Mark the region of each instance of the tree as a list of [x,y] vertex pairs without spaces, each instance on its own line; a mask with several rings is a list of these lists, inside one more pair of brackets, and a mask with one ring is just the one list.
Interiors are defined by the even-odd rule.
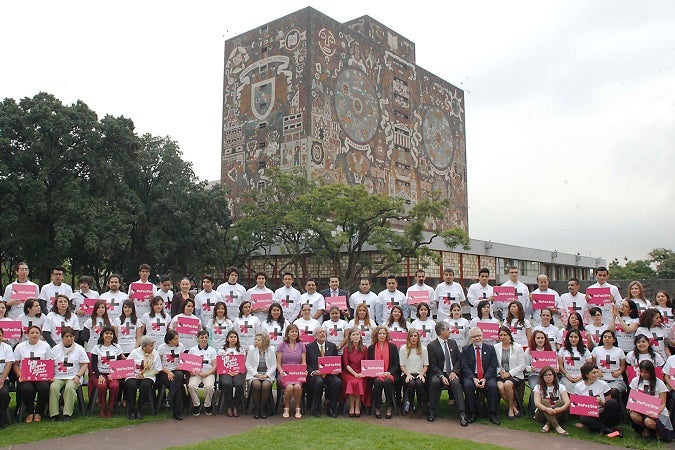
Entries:
[[656,264],[656,272],[659,279],[675,279],[675,253],[673,250],[662,248],[656,248],[649,253],[650,261]]
[[656,273],[650,265],[650,262],[646,260],[641,260],[631,261],[624,257],[625,265],[622,267],[616,258],[610,263],[609,268],[612,279],[629,280],[633,280],[652,279],[656,277]]

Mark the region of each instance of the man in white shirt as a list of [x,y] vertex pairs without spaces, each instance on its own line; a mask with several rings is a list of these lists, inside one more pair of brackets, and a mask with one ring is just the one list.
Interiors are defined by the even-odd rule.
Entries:
[[170,304],[173,298],[174,294],[172,290],[172,281],[170,275],[161,275],[159,282],[159,288],[156,293],[156,296],[160,296],[164,301],[164,308],[166,313],[170,314],[171,308]]
[[438,284],[435,290],[435,296],[437,300],[437,321],[442,321],[446,319],[450,316],[450,308],[452,304],[457,303],[461,305],[466,302],[466,298],[464,294],[463,287],[458,283],[454,283],[454,271],[450,268],[445,268],[443,274],[443,282]]
[[[127,296],[134,300],[134,304],[136,309],[136,313],[139,318],[145,314],[150,312],[150,302],[157,292],[157,288],[154,283],[150,282],[149,279],[151,272],[151,267],[147,264],[141,264],[139,267],[139,280],[129,285]],[[133,295],[133,285],[137,286],[139,285],[152,291],[152,293],[142,298],[138,298],[138,296]]]
[[[508,270],[509,280],[508,280],[500,286],[511,286],[515,288],[518,301],[520,301],[524,309],[525,316],[529,321],[532,317],[532,309],[529,297],[529,288],[523,283],[519,281],[519,269],[515,266],[510,266]],[[493,305],[493,310],[495,317],[499,320],[503,320],[507,315],[506,307],[507,309],[509,303],[499,302]]]
[[[552,309],[553,315],[553,323],[559,322],[559,314],[555,305],[558,305],[560,301],[560,296],[557,291],[549,288],[549,281],[548,276],[544,274],[537,275],[537,280],[538,288],[532,291],[530,297],[530,302],[532,299],[532,294],[545,294],[554,295],[554,306]],[[535,326],[541,324],[540,309],[535,310],[533,307],[533,321]]]
[[128,299],[128,295],[119,290],[121,283],[121,276],[116,274],[111,274],[108,278],[108,283],[107,283],[109,290],[101,295],[100,298],[106,300],[109,306],[108,314],[111,322],[121,316],[124,301]]
[[[38,296],[39,288],[35,283],[31,282],[28,278],[30,272],[29,267],[26,262],[22,261],[14,266],[16,278],[15,282],[9,283],[6,287],[3,298],[9,308],[7,317],[12,320],[16,320],[23,312],[23,305],[27,298],[35,298]],[[12,294],[17,292],[17,296]]]
[[[611,297],[614,299],[614,303],[610,303],[600,306],[599,306],[603,314],[603,323],[611,323],[613,319],[612,305],[615,304],[618,308],[622,303],[623,299],[617,287],[607,282],[609,278],[609,272],[607,268],[600,266],[595,271],[595,275],[596,283],[588,287],[590,288],[609,288]],[[590,300],[590,297],[587,292],[586,297],[586,301]]]
[[200,317],[204,328],[213,318],[215,304],[224,301],[218,292],[213,290],[214,282],[213,276],[209,275],[204,275],[202,278],[202,289],[195,297],[195,314]]
[[[435,308],[436,300],[435,290],[426,284],[425,283],[426,277],[425,270],[419,269],[416,273],[416,283],[408,288],[406,292],[406,296],[408,305],[411,305],[410,300],[410,292],[423,291],[428,292],[428,297],[430,309],[432,310]],[[416,311],[416,306],[410,308],[410,316],[413,320],[417,318]]]
[[477,306],[480,301],[485,300],[492,302],[494,299],[493,288],[489,283],[489,269],[485,268],[481,268],[479,272],[478,282],[471,285],[467,292],[467,303],[470,309],[470,317],[464,317],[469,320],[478,317]]
[[91,276],[81,275],[78,280],[79,290],[75,291],[70,298],[74,312],[78,317],[78,322],[81,328],[84,324],[91,314],[87,314],[82,308],[85,298],[91,299],[95,299],[99,298],[99,292],[90,289],[93,285],[94,281]]
[[386,324],[394,306],[399,305],[403,310],[403,315],[405,320],[409,317],[409,313],[406,296],[402,292],[397,289],[398,284],[396,279],[393,275],[387,276],[386,285],[386,289],[382,291],[378,294],[378,304],[376,308],[376,322],[381,325]]
[[48,310],[53,306],[54,298],[59,294],[67,295],[70,299],[73,293],[71,286],[63,282],[64,276],[64,268],[59,266],[51,269],[51,282],[42,286],[40,293],[40,299],[45,300]]
[[359,304],[365,304],[368,309],[368,314],[370,319],[377,322],[376,315],[376,309],[379,301],[377,295],[370,290],[370,281],[366,278],[360,278],[359,291],[353,293],[349,298],[349,307],[353,312]]
[[578,278],[570,278],[568,282],[568,293],[565,293],[560,296],[559,304],[557,306],[561,321],[564,326],[567,325],[570,314],[574,312],[581,314],[582,320],[585,324],[590,320],[589,313],[589,309],[585,294],[580,291],[580,284]]
[[234,267],[230,267],[225,270],[225,275],[227,278],[227,282],[220,284],[216,290],[224,299],[227,306],[228,316],[231,320],[239,315],[239,306],[242,300],[245,298],[246,290],[244,286],[238,283],[239,273],[238,269]]
[[274,302],[280,303],[282,306],[284,317],[290,321],[295,321],[298,317],[300,313],[300,309],[301,293],[296,289],[292,285],[294,281],[294,275],[289,272],[285,272],[282,278],[283,286],[275,290],[273,298]]
[[311,317],[321,323],[322,323],[325,310],[325,300],[323,296],[316,291],[316,281],[311,278],[307,278],[305,285],[306,292],[301,295],[300,303],[301,305],[310,304],[311,308]]

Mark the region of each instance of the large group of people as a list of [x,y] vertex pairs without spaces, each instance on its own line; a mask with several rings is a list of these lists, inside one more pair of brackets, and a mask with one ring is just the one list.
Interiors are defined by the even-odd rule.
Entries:
[[[16,281],[7,286],[0,308],[0,426],[6,425],[10,383],[14,383],[25,423],[40,422],[46,413],[53,420],[70,421],[79,389],[87,383],[92,401],[98,400],[99,417],[111,417],[118,402],[125,404],[129,419],[142,419],[144,405],[154,402],[155,390],[168,400],[175,419],[181,420],[187,406],[193,416],[214,414],[214,403],[229,417],[238,417],[247,404],[256,419],[272,414],[275,384],[283,418],[302,418],[304,414],[338,416],[341,412],[355,418],[368,411],[378,418],[422,412],[430,422],[438,417],[441,392],[445,388],[463,427],[473,423],[481,413],[493,424],[500,424],[499,404],[503,399],[508,420],[532,414],[542,425],[541,431],[568,435],[563,424],[574,411],[579,417],[578,426],[606,434],[619,433],[618,424],[625,418],[643,436],[673,437],[667,404],[675,391],[675,358],[672,354],[674,311],[668,292],[658,291],[652,304],[638,281],[631,282],[625,299],[607,280],[609,273],[603,266],[595,270],[596,282],[582,294],[578,279],[568,280],[568,292],[561,295],[549,288],[547,275],[540,275],[532,293],[519,279],[518,267],[508,267],[509,280],[498,291],[489,284],[489,269],[480,269],[477,282],[464,291],[451,269],[444,269],[442,281],[434,288],[426,284],[426,273],[421,269],[405,293],[399,290],[396,277],[387,277],[385,290],[376,295],[366,277],[360,280],[359,289],[351,295],[341,289],[338,277],[330,277],[328,289],[317,291],[316,281],[308,278],[301,293],[291,272],[282,274],[283,285],[275,291],[268,288],[265,272],[255,274],[256,285],[247,290],[239,283],[239,270],[228,267],[222,285],[209,275],[202,276],[200,292],[194,293],[189,278],[181,279],[175,294],[170,276],[161,276],[157,286],[150,281],[150,266],[140,265],[138,279],[123,293],[121,276],[109,275],[105,294],[93,292],[93,278],[83,275],[75,292],[63,281],[63,267],[53,268],[51,282],[40,288],[30,281],[26,262],[15,266]],[[651,414],[631,405],[631,391],[658,398]],[[576,404],[589,397],[597,413],[581,413]],[[525,384],[532,390],[529,409],[524,398]]]

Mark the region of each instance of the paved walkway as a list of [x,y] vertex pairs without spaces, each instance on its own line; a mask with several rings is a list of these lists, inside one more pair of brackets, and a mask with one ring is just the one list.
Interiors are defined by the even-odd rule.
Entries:
[[[263,420],[256,420],[251,416],[242,416],[238,418],[229,418],[225,416],[202,416],[195,418],[191,416],[180,422],[170,419],[163,421],[88,433],[26,444],[12,446],[11,449],[22,450],[34,449],[39,450],[62,449],[74,450],[109,449],[125,450],[136,449],[150,450],[192,444],[206,440],[245,432],[258,427],[285,423],[289,420],[276,416]],[[396,417],[391,420],[377,420],[372,415],[357,419],[363,423],[371,423],[375,425],[458,438],[513,448],[515,442],[520,450],[575,450],[609,450],[607,445],[549,434],[542,434],[510,429],[499,426],[478,424],[472,424],[467,427],[461,427],[458,422],[445,419],[439,419],[431,424],[421,417],[408,418]],[[321,421],[328,423],[335,420],[324,416]],[[344,424],[353,419],[336,419]]]

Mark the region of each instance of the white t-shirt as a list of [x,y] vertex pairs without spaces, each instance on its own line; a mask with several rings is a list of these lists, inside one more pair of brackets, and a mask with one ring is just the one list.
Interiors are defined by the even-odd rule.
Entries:
[[4,372],[5,368],[7,364],[11,364],[15,361],[14,352],[10,346],[6,343],[0,341],[0,377]]
[[308,321],[303,318],[299,318],[293,322],[298,328],[300,332],[301,336],[307,334],[313,336],[315,331],[317,327],[322,326],[317,320],[310,318]]
[[[282,327],[277,321],[273,320],[271,322],[263,321],[261,324],[260,329],[268,334],[271,344],[277,347],[282,344],[288,325],[291,323],[287,320],[284,321],[284,325]],[[242,348],[248,348],[243,346],[242,346]]]
[[179,343],[176,347],[172,347],[165,343],[161,344],[157,350],[160,356],[162,363],[162,367],[170,371],[177,370],[179,361],[180,354],[185,352],[185,348],[182,343]]
[[460,319],[455,319],[449,318],[444,321],[450,325],[450,334],[449,338],[456,342],[460,350],[470,342],[470,324],[468,320],[463,317],[458,318]]
[[202,372],[207,372],[211,370],[217,356],[217,351],[213,347],[209,346],[205,349],[202,348],[197,345],[189,349],[188,353],[192,355],[198,355],[202,357]]
[[368,316],[372,322],[376,322],[376,318],[377,314],[376,310],[378,309],[379,300],[377,295],[371,291],[366,294],[364,294],[358,291],[349,296],[349,307],[353,309],[356,316],[356,307],[361,304],[365,304],[368,309]]
[[171,316],[164,310],[165,316],[164,318],[160,313],[155,313],[153,318],[149,312],[143,315],[140,320],[141,324],[144,326],[145,334],[146,335],[152,338],[155,343],[155,348],[157,348],[164,343],[164,338],[169,328],[171,321]]
[[301,293],[292,286],[289,288],[282,286],[275,291],[273,297],[274,301],[281,304],[283,312],[285,318],[292,321],[296,319],[300,313],[301,301]]
[[416,283],[409,287],[406,292],[406,296],[407,302],[409,306],[410,318],[415,320],[417,317],[417,305],[410,304],[410,292],[416,292],[423,291],[428,292],[428,296],[429,300],[428,304],[431,309],[430,313],[430,317],[432,317],[432,314],[436,308],[436,297],[434,288],[431,287],[426,284],[420,285]]
[[66,348],[61,344],[56,345],[53,349],[53,357],[55,365],[55,379],[72,379],[77,375],[81,368],[81,364],[87,364],[89,359],[83,347],[78,344],[74,343],[68,348]]
[[577,349],[573,347],[571,352],[564,348],[562,348],[558,351],[558,355],[563,359],[563,366],[567,373],[573,377],[577,377],[581,375],[581,368],[585,363],[590,361],[592,357],[591,353],[590,353],[587,348],[582,356]]
[[254,343],[255,334],[260,331],[261,321],[257,317],[251,314],[247,317],[236,317],[233,321],[234,328],[239,334],[241,347],[247,349]]
[[[90,314],[88,314],[82,310],[82,306],[85,298],[94,299],[100,298],[98,292],[91,290],[84,294],[77,290],[70,297],[71,303],[73,307],[74,313],[76,314],[81,327],[83,327],[85,322],[90,316]],[[83,313],[78,315],[78,312]]]
[[[15,281],[7,285],[5,291],[4,296],[2,297],[5,302],[9,302],[12,298],[12,294],[16,289],[21,288],[22,291],[28,291],[26,290],[34,291],[33,298],[38,298],[39,288],[35,283],[28,281],[21,283]],[[11,307],[7,313],[7,317],[13,320],[17,320],[17,319],[23,312],[23,308],[24,300],[20,303]]]
[[[480,301],[487,300],[494,295],[493,292],[493,287],[489,284],[483,286],[478,282],[471,285],[470,286],[467,292],[466,298],[470,306],[470,313],[472,319],[478,317],[477,306]],[[492,305],[491,308],[492,311]]]
[[241,302],[246,296],[246,289],[240,283],[230,284],[228,281],[219,285],[216,290],[224,300],[226,304],[228,313],[228,317],[232,318],[239,316],[239,307]]
[[124,353],[122,349],[118,344],[114,344],[110,346],[105,346],[98,343],[91,351],[92,355],[97,355],[98,359],[97,368],[99,373],[104,374],[109,374],[110,372],[109,361],[118,359],[118,356]]
[[665,342],[669,335],[669,329],[663,326],[646,329],[645,327],[640,327],[636,330],[635,335],[644,334],[649,340],[651,345],[655,352],[659,353],[665,360],[668,357],[665,351]]
[[51,281],[50,283],[43,285],[40,292],[40,299],[45,300],[49,308],[53,306],[56,295],[60,294],[64,294],[70,298],[73,293],[71,286],[65,283],[61,283],[58,287]]
[[55,344],[61,343],[61,333],[63,327],[71,327],[73,330],[80,331],[80,326],[76,316],[73,313],[69,319],[54,312],[50,312],[44,320],[42,328],[43,332],[50,332]]
[[[532,295],[539,294],[554,295],[554,306],[560,304],[560,296],[558,292],[550,288],[545,291],[540,290],[542,289],[537,288],[531,292]],[[534,326],[541,324],[541,318],[540,314],[541,310],[533,308],[532,315],[532,322]],[[552,320],[555,322],[558,316],[554,313]]]
[[365,324],[364,321],[352,319],[348,324],[348,328],[352,329],[356,328],[360,330],[362,337],[363,344],[367,347],[371,345],[373,341],[372,338],[372,332],[377,325],[373,320],[370,320],[370,325]]
[[156,285],[150,281],[144,282],[139,279],[129,285],[127,296],[132,299],[132,285],[143,285],[143,287],[147,287],[152,289],[152,293],[150,298],[144,297],[146,298],[133,299],[136,311],[137,317],[142,317],[146,313],[150,312],[150,307],[151,297],[154,297],[156,295],[157,289]]
[[410,316],[409,307],[407,303],[407,297],[399,290],[390,291],[386,289],[377,294],[378,302],[375,320],[379,323],[383,324],[387,322],[394,306],[400,306],[403,310],[403,316],[405,320]]
[[[522,304],[525,314],[526,319],[532,319],[532,306],[529,297],[529,287],[520,281],[514,282],[508,280],[500,285],[502,286],[511,286],[515,288],[518,301]],[[504,302],[498,302],[494,304],[493,308],[496,314],[498,308],[502,308],[503,317],[506,318],[507,314],[508,303]]]
[[209,333],[210,343],[214,348],[218,349],[222,347],[226,343],[226,339],[228,332],[234,328],[233,322],[226,318],[220,319],[216,318],[215,321],[213,319],[206,324],[206,328]]
[[596,288],[601,287],[610,289],[610,294],[614,299],[614,303],[611,302],[605,305],[599,306],[602,311],[603,315],[603,323],[609,323],[613,319],[612,306],[614,305],[620,307],[623,301],[623,298],[620,293],[617,287],[609,283],[605,283],[601,285],[597,282],[589,287],[590,288]]
[[217,291],[213,290],[209,292],[202,290],[195,297],[195,314],[201,319],[203,327],[212,320],[215,306],[217,302],[225,302],[222,297]]
[[[323,325],[327,330],[327,340],[333,343],[337,346],[341,344],[344,339],[345,330],[349,328],[349,324],[343,319],[339,319],[336,321],[329,320],[323,323]],[[339,349],[339,354],[342,354],[342,349]]]
[[578,382],[575,386],[575,393],[580,395],[591,396],[595,397],[600,399],[599,412],[603,412],[604,410],[605,397],[611,389],[609,385],[603,380],[599,379],[590,385],[586,385],[586,384],[583,380]]
[[420,340],[422,345],[426,346],[432,341],[437,338],[435,330],[435,326],[436,322],[428,317],[425,321],[419,320],[421,319],[416,319],[411,323],[410,327],[419,330]]
[[[126,293],[119,291],[114,292],[108,291],[100,295],[100,298],[105,300],[110,305],[108,312],[108,314],[111,320],[115,319],[120,317],[122,313],[123,302],[129,298]],[[138,311],[136,311],[138,317],[141,317],[138,315]]]
[[618,379],[622,379],[621,375],[616,379],[611,373],[621,369],[621,360],[625,360],[625,354],[619,347],[613,347],[608,350],[603,346],[593,348],[592,355],[595,359],[597,365],[603,373],[603,379],[606,381],[614,381]]
[[90,316],[85,322],[83,328],[89,329],[90,331],[89,339],[87,343],[87,348],[92,349],[97,343],[102,329],[105,325],[105,322],[103,318],[97,317],[95,326]]
[[[445,282],[440,282],[435,289],[435,296],[437,300],[437,320],[442,321],[446,319],[450,316],[450,306],[455,303],[460,304],[466,300],[462,286],[456,282],[449,284]],[[462,313],[469,313],[470,309],[467,307],[462,307]]]
[[533,392],[540,393],[542,399],[548,399],[553,406],[560,398],[563,392],[567,392],[566,386],[559,382],[557,392],[554,386],[547,386],[545,392],[542,393],[542,390],[539,384],[540,383],[536,383],[533,389]]
[[[300,303],[301,305],[308,304],[311,306],[311,316],[313,319],[319,310],[323,310],[325,313],[326,306],[324,297],[318,292],[314,292],[312,295],[306,292],[301,295]],[[323,314],[316,319],[319,323],[323,323]]]
[[[260,289],[255,285],[246,292],[246,300],[252,301],[251,300],[253,294],[271,294],[274,301],[274,292],[270,289],[266,287]],[[256,317],[261,322],[267,319],[268,311],[267,309],[259,312],[253,312],[252,315]],[[298,291],[297,301],[292,299],[293,303],[289,303],[289,305],[295,305],[299,300],[300,295]],[[282,303],[282,310],[284,311],[284,315],[288,320],[289,316],[286,316],[286,308],[285,310]],[[240,314],[238,310],[234,317],[236,317]]]

